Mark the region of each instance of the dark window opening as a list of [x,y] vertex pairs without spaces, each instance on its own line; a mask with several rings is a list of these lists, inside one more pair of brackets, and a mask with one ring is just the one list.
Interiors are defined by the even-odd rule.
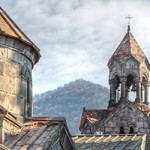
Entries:
[[25,110],[26,118],[30,117],[31,116],[30,109],[30,79],[31,78],[27,77],[27,94],[26,92],[27,96],[27,99],[26,104],[25,108],[26,106]]
[[126,134],[124,133],[124,129],[121,125],[119,134]]
[[27,102],[30,102],[30,86],[29,83],[30,85],[29,81],[29,77],[27,77]]
[[102,120],[103,116],[103,112],[98,112],[98,119],[101,120]]
[[130,127],[130,131],[129,134],[134,134],[134,128],[132,127]]

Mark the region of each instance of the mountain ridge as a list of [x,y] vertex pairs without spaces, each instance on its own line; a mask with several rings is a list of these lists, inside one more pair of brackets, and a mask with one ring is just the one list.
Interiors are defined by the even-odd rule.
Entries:
[[55,116],[66,117],[68,126],[72,134],[79,134],[79,130],[78,130],[82,113],[83,107],[87,109],[103,109],[107,107],[109,96],[109,89],[99,84],[96,84],[89,81],[87,81],[83,79],[78,79],[78,80],[70,82],[69,83],[57,88],[54,90],[48,91],[44,93],[35,95],[33,99],[34,99],[33,104],[34,115],[37,116]]

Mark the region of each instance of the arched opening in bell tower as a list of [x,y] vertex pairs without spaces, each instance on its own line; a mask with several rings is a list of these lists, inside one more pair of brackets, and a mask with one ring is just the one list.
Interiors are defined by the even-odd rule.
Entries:
[[115,100],[117,103],[120,99],[120,80],[118,75],[115,75],[114,79],[115,85],[114,83],[115,94],[114,98],[115,96]]
[[130,74],[127,76],[126,87],[126,99],[129,100],[134,101],[136,97],[136,86],[135,79],[134,75]]
[[145,75],[142,77],[141,88],[141,100],[144,104],[148,104],[149,103],[148,94],[149,90],[148,92],[148,88],[149,84],[148,86],[148,80],[146,76]]

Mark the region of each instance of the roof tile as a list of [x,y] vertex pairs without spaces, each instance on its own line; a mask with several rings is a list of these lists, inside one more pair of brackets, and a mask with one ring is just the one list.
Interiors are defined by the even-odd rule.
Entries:
[[147,57],[145,55],[144,53],[137,42],[134,37],[130,31],[129,30],[121,42],[112,56],[109,61],[108,64],[109,65],[113,57],[114,58],[115,58],[122,62],[129,58],[129,57],[133,56],[136,60],[140,62]]
[[87,135],[89,136],[82,135],[78,135],[76,136],[72,136],[72,138],[75,143],[77,150],[83,150],[87,149],[94,150],[102,149],[106,150],[111,149],[115,150],[122,149],[130,149],[134,147],[134,149],[145,146],[141,143],[145,143],[145,136],[147,135]]
[[[66,122],[65,118],[51,117],[30,117],[31,121],[24,124],[25,126],[24,131],[23,131],[17,135],[11,138],[6,144],[6,146],[12,149],[16,149],[14,150],[21,149],[23,150],[28,149],[34,149],[39,148],[46,143],[51,140],[52,136],[57,131],[59,131],[59,129],[63,124],[63,127],[66,123]],[[43,125],[41,127],[41,121]],[[35,124],[36,121],[36,126]]]

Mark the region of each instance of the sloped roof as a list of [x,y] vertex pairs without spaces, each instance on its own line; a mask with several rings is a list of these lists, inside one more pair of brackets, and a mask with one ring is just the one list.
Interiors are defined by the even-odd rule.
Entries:
[[138,61],[140,62],[144,59],[146,59],[146,61],[147,61],[146,57],[144,53],[135,39],[130,30],[128,30],[128,31],[121,42],[116,50],[113,54],[108,63],[109,66],[110,61],[111,63],[112,58],[116,58],[120,61],[124,61],[128,58],[132,56]]
[[86,135],[88,136],[82,135],[72,136],[72,138],[75,143],[77,150],[97,150],[101,149],[106,150],[116,150],[123,149],[125,150],[142,148],[140,149],[145,150],[146,140],[146,135]]
[[0,6],[0,34],[3,35],[4,35],[18,39],[24,42],[25,43],[26,43],[32,47],[33,47],[33,49],[37,52],[39,59],[41,55],[40,56],[40,51],[38,47],[26,36],[23,32],[15,23],[7,14]]
[[5,146],[6,145],[0,144],[0,150],[11,150]]
[[[89,121],[91,124],[95,125],[100,123],[104,120],[108,118],[106,117],[111,113],[117,110],[118,108],[119,110],[119,107],[125,103],[126,103],[132,107],[136,108],[139,111],[144,115],[147,117],[148,117],[150,110],[147,106],[141,105],[139,105],[135,103],[128,100],[126,100],[124,101],[115,107],[112,107],[108,109],[104,109],[90,110],[86,110],[84,107],[83,110],[80,123],[79,129],[81,130],[84,125],[85,121]],[[101,118],[99,116],[100,114]]]
[[[87,120],[93,124],[95,124],[99,121],[103,119],[110,111],[109,109],[102,109],[92,110],[88,110],[84,108],[83,109],[83,110],[81,118],[80,125],[79,129],[81,129],[84,124],[85,120]],[[100,115],[101,117],[102,118],[99,117]]]
[[[46,147],[49,149],[53,149],[53,146],[55,146],[56,142],[64,136],[65,140],[67,139],[70,134],[67,128],[65,118],[59,117],[32,117],[29,119],[33,120],[24,124],[25,127],[23,131],[17,135],[9,139],[4,145],[12,150],[18,150],[22,149],[24,150],[29,149],[27,150],[38,149],[43,149]],[[67,143],[68,145],[70,144],[68,143]],[[67,131],[68,133],[65,132]],[[71,135],[70,138],[71,140]],[[62,141],[64,142],[63,139]],[[73,148],[71,149],[73,150]],[[71,144],[71,141],[70,142]]]

